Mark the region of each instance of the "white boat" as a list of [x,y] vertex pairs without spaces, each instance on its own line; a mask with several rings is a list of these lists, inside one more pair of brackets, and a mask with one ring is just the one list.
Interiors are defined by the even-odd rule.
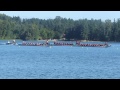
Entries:
[[17,45],[17,44],[14,39],[13,42],[8,41],[6,44],[7,45]]

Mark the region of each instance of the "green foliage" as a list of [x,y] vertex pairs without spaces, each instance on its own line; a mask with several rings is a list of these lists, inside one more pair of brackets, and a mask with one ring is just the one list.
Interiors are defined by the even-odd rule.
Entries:
[[112,21],[108,19],[104,21],[101,21],[101,19],[97,20],[91,19],[92,20],[83,19],[75,20],[68,18],[70,19],[63,18],[59,16],[56,16],[55,19],[46,19],[48,20],[35,18],[27,19],[23,19],[23,20],[19,17],[11,17],[4,14],[0,14],[0,39],[13,39],[32,40],[50,39],[60,39],[65,38],[71,40],[69,39],[80,40],[92,40],[109,41],[120,41],[120,19],[114,20],[114,22],[110,22]]

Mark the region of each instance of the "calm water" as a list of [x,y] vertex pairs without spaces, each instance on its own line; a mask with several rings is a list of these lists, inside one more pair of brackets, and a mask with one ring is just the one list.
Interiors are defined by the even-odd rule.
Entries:
[[[90,47],[86,47],[82,48],[83,47],[60,46],[49,47],[31,46],[24,46],[4,45],[0,45],[0,79],[120,79],[120,43],[108,43],[112,45],[111,47],[107,48]],[[8,41],[0,41],[0,43],[4,43]]]

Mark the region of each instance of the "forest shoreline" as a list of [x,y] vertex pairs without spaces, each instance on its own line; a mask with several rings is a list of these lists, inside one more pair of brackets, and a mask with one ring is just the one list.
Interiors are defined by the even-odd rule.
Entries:
[[14,40],[18,41],[16,40],[25,41],[54,41],[52,42],[57,41],[73,41],[86,42],[120,42],[118,41],[101,41],[89,40],[67,40],[55,39],[44,39],[38,40],[34,40],[30,39],[32,40],[28,40],[16,39],[0,39],[1,40],[6,40],[10,41]]
[[62,18],[61,16],[57,16],[53,19],[47,19],[47,20],[35,18],[27,19],[22,19],[18,16],[19,17],[11,17],[4,14],[0,14],[0,39],[5,40],[17,39],[26,40],[35,40],[50,39],[67,40],[78,40],[79,42],[79,39],[83,40],[92,41],[96,40],[101,41],[107,41],[105,42],[112,41],[116,41],[120,42],[120,19],[114,20],[114,22],[111,22],[111,20],[107,19],[103,22],[101,19],[96,20],[92,19],[91,20],[85,19],[74,20],[72,19]]

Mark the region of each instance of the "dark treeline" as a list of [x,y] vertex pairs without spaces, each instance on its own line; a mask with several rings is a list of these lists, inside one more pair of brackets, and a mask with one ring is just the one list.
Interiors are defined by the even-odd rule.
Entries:
[[0,39],[16,39],[29,40],[33,40],[50,39],[60,39],[64,38],[68,40],[72,39],[77,40],[85,40],[110,41],[120,41],[120,19],[114,20],[114,22],[110,22],[112,21],[108,19],[104,21],[101,21],[101,19],[97,20],[91,19],[92,20],[83,19],[75,20],[68,18],[70,19],[63,18],[59,16],[56,16],[55,19],[46,19],[48,20],[35,18],[27,19],[22,19],[18,16],[19,17],[11,17],[4,14],[0,14]]

